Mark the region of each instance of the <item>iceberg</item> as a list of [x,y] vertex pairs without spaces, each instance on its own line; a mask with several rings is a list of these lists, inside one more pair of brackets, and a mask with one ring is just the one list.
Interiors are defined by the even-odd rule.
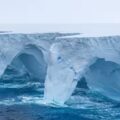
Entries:
[[25,70],[29,73],[32,78],[38,79],[43,82],[45,87],[44,90],[44,103],[53,103],[63,105],[70,97],[75,89],[77,84],[83,77],[86,79],[87,85],[91,90],[96,90],[100,92],[104,95],[115,100],[120,100],[120,79],[119,75],[120,69],[120,36],[93,37],[75,37],[74,34],[51,33],[47,33],[41,34],[38,33],[34,34],[1,34],[0,37],[0,76],[2,76],[5,70],[8,66],[12,66],[22,72]]

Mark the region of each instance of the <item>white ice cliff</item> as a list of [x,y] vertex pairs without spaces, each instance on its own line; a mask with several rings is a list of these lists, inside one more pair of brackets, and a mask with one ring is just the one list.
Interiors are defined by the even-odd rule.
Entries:
[[82,37],[75,38],[74,36],[69,38],[70,37],[60,37],[68,34],[53,33],[49,34],[1,34],[0,37],[0,75],[1,77],[8,65],[12,65],[17,69],[21,69],[25,68],[29,72],[32,77],[37,78],[45,84],[44,93],[44,99],[46,103],[51,103],[53,102],[57,104],[64,104],[69,98],[72,94],[79,80],[83,77],[85,77],[88,87],[92,90],[96,90],[109,97],[116,100],[120,101],[120,79],[119,75],[120,71],[120,36],[102,37],[86,37],[82,38]]

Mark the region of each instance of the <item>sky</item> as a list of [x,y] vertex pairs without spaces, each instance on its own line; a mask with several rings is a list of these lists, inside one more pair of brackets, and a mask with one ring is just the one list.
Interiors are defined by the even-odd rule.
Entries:
[[120,23],[120,0],[0,0],[0,24],[72,24],[91,23]]

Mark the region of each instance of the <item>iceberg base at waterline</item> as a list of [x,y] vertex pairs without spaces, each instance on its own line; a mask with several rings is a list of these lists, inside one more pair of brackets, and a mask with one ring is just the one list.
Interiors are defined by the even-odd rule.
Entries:
[[102,94],[112,99],[119,101],[120,99],[120,79],[119,75],[120,69],[120,36],[96,37],[83,37],[85,38],[79,37],[62,37],[65,35],[53,33],[55,34],[6,34],[1,34],[0,37],[0,76],[3,77],[5,76],[4,73],[6,69],[10,66],[20,72],[18,73],[24,74],[26,71],[32,79],[37,79],[44,84],[44,99],[46,103],[53,103],[63,105],[70,97],[74,91],[76,87],[78,82],[84,77],[88,86],[90,90],[94,91],[98,91]]

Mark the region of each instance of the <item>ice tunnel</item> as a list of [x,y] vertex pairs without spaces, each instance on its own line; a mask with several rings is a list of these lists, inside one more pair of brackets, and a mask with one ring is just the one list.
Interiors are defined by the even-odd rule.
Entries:
[[27,71],[32,79],[36,79],[42,81],[40,82],[44,82],[46,74],[47,68],[47,64],[45,60],[44,53],[44,49],[36,46],[34,45],[27,45],[22,51],[18,53],[12,61],[10,65],[16,69],[20,72],[23,73],[21,72]]

